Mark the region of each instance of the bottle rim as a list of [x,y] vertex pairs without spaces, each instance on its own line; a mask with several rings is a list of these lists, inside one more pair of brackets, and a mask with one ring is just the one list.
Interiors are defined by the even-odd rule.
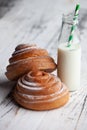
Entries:
[[[74,12],[67,14],[63,14],[62,16],[62,20],[64,23],[71,24],[72,26],[73,22]],[[78,18],[76,24],[78,24],[78,20],[79,20]]]

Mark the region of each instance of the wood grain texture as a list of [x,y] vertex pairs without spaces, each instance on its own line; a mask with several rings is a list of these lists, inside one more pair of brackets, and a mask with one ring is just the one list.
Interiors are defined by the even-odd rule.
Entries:
[[79,91],[71,93],[70,99],[68,103],[63,107],[62,108],[49,111],[40,112],[28,110],[26,110],[17,105],[13,100],[13,99],[11,95],[11,91],[15,85],[15,83],[9,82],[6,78],[4,74],[6,70],[5,70],[8,63],[8,60],[14,50],[14,49],[18,44],[23,43],[37,43],[39,46],[47,49],[52,57],[56,60],[57,51],[58,43],[58,35],[60,30],[61,20],[62,13],[66,11],[66,6],[68,11],[75,6],[71,2],[71,6],[69,6],[68,1],[50,0],[13,0],[0,0],[0,13],[0,130],[34,130],[87,130],[87,66],[87,39],[86,41],[87,33],[87,9],[86,4],[87,6],[87,1],[83,0],[81,0],[82,7],[81,10],[80,14],[81,14],[80,22],[79,26],[81,35],[82,51],[82,60],[81,81],[81,87]]

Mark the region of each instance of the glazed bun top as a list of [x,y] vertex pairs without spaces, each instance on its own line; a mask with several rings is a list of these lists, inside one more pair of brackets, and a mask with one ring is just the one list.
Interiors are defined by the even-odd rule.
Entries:
[[35,45],[21,44],[19,45],[15,48],[14,54],[13,52],[11,59],[10,57],[9,61],[9,65],[7,66],[7,70],[6,75],[9,80],[16,80],[23,75],[31,71],[35,68],[35,69],[42,70],[47,72],[51,72],[55,70],[56,69],[56,65],[55,62],[52,57],[50,57],[46,49],[44,49],[40,48]]
[[34,72],[30,72],[19,79],[16,87],[14,93],[14,97],[17,102],[24,107],[29,109],[42,110],[52,109],[58,107],[62,106],[63,105],[67,102],[69,97],[69,93],[67,88],[61,81],[61,80],[52,74],[42,71],[38,71]]

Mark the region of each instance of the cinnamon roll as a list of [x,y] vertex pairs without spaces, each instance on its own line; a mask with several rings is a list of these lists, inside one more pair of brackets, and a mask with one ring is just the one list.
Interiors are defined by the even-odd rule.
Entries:
[[64,105],[68,102],[69,98],[69,92],[66,86],[61,82],[59,78],[58,78],[52,74],[42,71],[32,72],[32,71],[20,78],[19,79],[17,85],[14,90],[13,95],[14,98],[16,102],[25,108],[29,109],[38,110],[48,110],[56,108],[58,108]]
[[5,73],[8,79],[11,80],[16,80],[23,75],[27,73],[35,68],[39,70],[43,70],[47,72],[51,72],[55,70],[56,69],[56,65],[53,59],[53,58],[50,57],[48,53],[45,49],[42,49],[36,46],[36,45],[21,44],[19,45],[15,48],[14,54],[13,52],[11,59],[10,57],[9,61],[9,65],[7,67],[7,72]]

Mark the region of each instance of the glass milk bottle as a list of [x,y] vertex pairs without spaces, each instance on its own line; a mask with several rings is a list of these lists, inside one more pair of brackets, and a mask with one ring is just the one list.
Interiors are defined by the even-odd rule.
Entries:
[[58,76],[62,81],[69,89],[69,91],[74,91],[79,89],[80,85],[80,75],[81,59],[81,51],[80,40],[78,28],[77,27],[77,23],[76,25],[75,32],[74,30],[73,36],[73,40],[70,47],[67,47],[69,37],[71,29],[71,27],[73,23],[73,14],[69,14],[71,15],[63,15],[62,24],[61,30],[58,41],[58,57],[57,64],[58,64],[57,68],[57,72]]

